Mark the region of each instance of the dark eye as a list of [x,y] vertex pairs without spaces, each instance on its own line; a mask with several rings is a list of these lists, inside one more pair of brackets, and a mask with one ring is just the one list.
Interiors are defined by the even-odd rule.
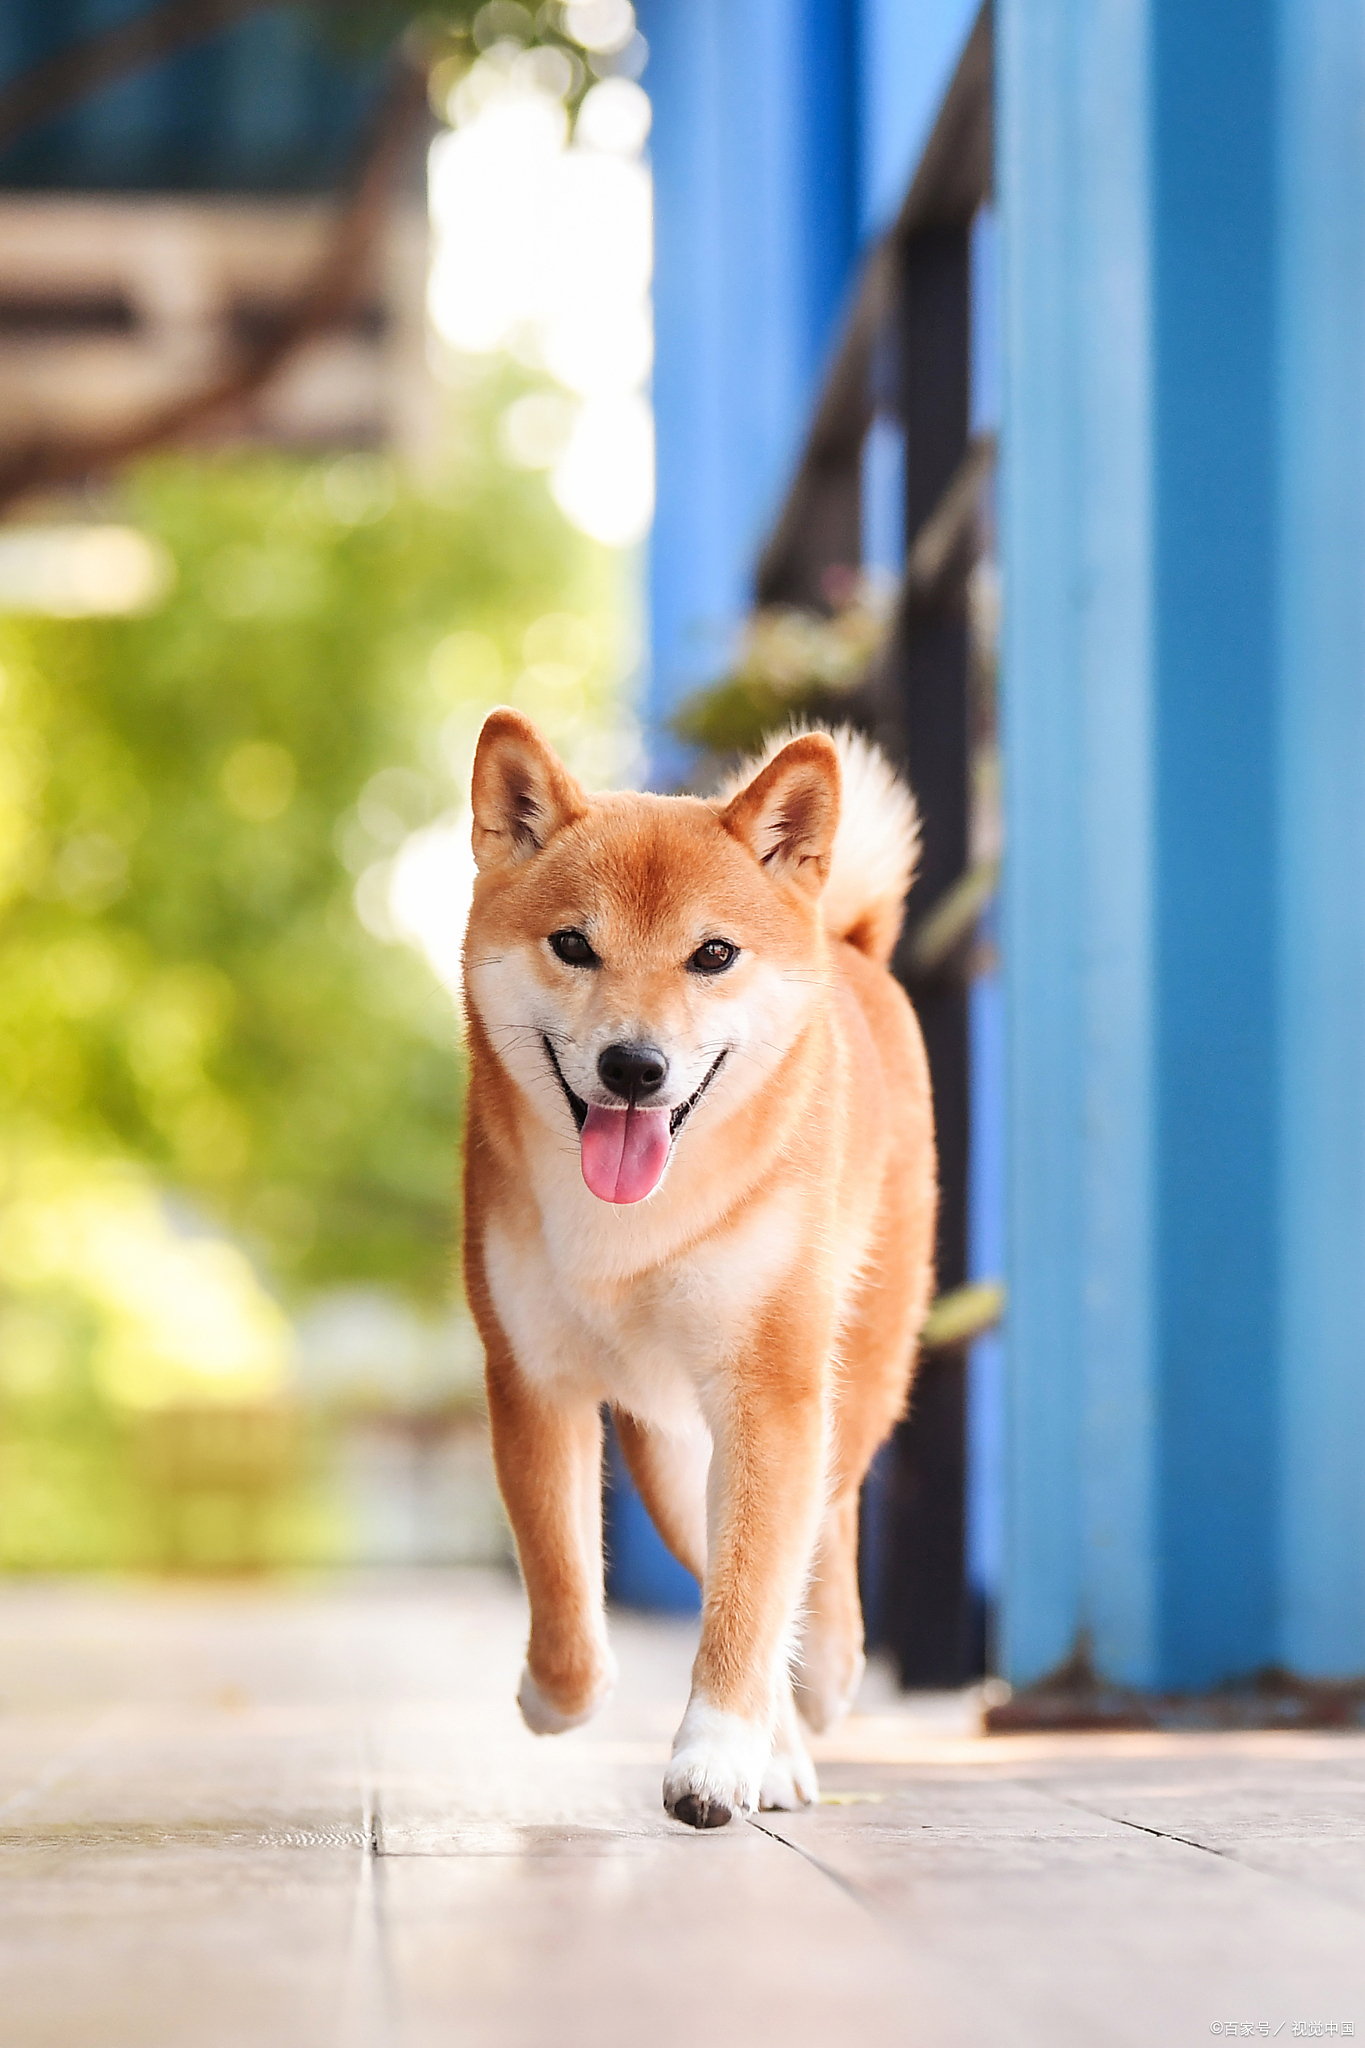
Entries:
[[585,935],[576,929],[567,929],[555,932],[549,936],[548,942],[552,950],[561,961],[572,966],[594,968],[600,964],[600,960]]
[[738,947],[724,939],[710,939],[701,944],[687,962],[688,970],[700,974],[717,974],[727,969],[738,955]]

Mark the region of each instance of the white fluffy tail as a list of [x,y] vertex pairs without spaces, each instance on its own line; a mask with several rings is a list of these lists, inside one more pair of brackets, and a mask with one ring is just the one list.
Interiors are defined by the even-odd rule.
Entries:
[[[902,924],[905,900],[916,870],[921,832],[915,798],[877,747],[848,726],[829,731],[839,755],[842,779],[842,799],[829,876],[821,901],[823,922],[830,935],[850,944],[881,965],[889,962]],[[761,755],[745,762],[721,792],[728,801],[800,731],[818,729],[804,724],[773,735]]]

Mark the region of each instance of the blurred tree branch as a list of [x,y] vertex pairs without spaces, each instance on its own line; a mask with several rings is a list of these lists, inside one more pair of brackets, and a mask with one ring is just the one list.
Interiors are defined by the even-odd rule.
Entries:
[[[0,457],[0,513],[17,498],[41,488],[77,482],[182,436],[216,413],[255,394],[300,346],[330,326],[351,304],[362,281],[412,138],[427,109],[425,72],[401,53],[373,121],[352,187],[324,255],[273,332],[253,346],[243,347],[228,366],[200,387],[178,396],[109,434],[75,441],[37,440]],[[214,13],[218,23],[242,14],[263,0],[200,0],[188,8],[176,0],[171,7],[156,10],[156,16]],[[0,102],[0,134],[5,114]],[[91,39],[103,45],[113,38]]]

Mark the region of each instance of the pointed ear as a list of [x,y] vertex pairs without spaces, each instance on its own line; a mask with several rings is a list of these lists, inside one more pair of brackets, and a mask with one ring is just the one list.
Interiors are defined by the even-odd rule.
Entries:
[[586,796],[532,722],[514,709],[493,710],[482,726],[472,771],[473,851],[480,872],[524,861],[542,849],[552,835],[586,810]]
[[813,731],[791,740],[732,800],[721,814],[721,824],[773,873],[785,876],[817,895],[828,877],[832,848],[840,810],[840,770],[836,747],[827,734]]

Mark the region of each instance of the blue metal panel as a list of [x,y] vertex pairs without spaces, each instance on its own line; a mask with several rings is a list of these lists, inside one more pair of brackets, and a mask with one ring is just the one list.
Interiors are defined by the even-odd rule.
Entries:
[[1081,1618],[1080,1427],[1084,1374],[1081,1315],[1083,1134],[1080,880],[1083,851],[1079,802],[1082,771],[1077,640],[1072,376],[1078,353],[1069,214],[1075,178],[1066,88],[1070,7],[1005,0],[997,16],[997,193],[1003,236],[1006,386],[1001,459],[1001,542],[1008,597],[1002,649],[1001,714],[1007,773],[1009,855],[1002,898],[1009,1028],[1010,1210],[1007,1554],[1000,1636],[1001,1668],[1016,1683],[1033,1679],[1068,1656]]
[[1273,1641],[1276,1279],[1276,1146],[1274,844],[1275,626],[1274,375],[1274,24],[1272,0],[1158,0],[1154,8],[1155,647],[1158,705],[1158,1214],[1162,1423],[1160,1523],[1162,1674],[1170,1684],[1204,1685],[1266,1661]]
[[1280,1659],[1309,1676],[1365,1672],[1365,572],[1365,8],[1335,0],[1281,0],[1282,75],[1281,434],[1282,513],[1281,891],[1283,1063],[1282,1209],[1283,1307]]
[[1008,814],[1005,904],[1010,1122],[1009,1490],[1001,1668],[1016,1683],[1035,1679],[1087,1642],[1101,1668],[1136,1683],[1154,1680],[1152,1496],[1154,1342],[1151,1291],[1151,755],[1150,590],[1148,153],[1146,12],[1124,0],[1002,0],[998,9],[997,174],[1004,265],[1005,403],[1000,510],[1005,603],[1002,696]]
[[1365,1668],[1365,679],[1365,9],[1328,0],[1149,0],[1148,6],[1001,0],[1000,165],[1008,287],[1004,513],[1012,1186],[1010,1533],[1004,1635],[1009,1676],[1029,1680],[1087,1639],[1103,1672],[1153,1685],[1196,1688],[1280,1659],[1310,1676]]
[[1081,1501],[1086,1597],[1080,1617],[1098,1667],[1129,1683],[1153,1683],[1157,1677],[1155,1516],[1156,1388],[1154,1237],[1154,725],[1151,522],[1153,497],[1150,192],[1152,137],[1141,82],[1148,72],[1150,28],[1144,10],[1108,0],[1102,7],[1076,7],[1078,73],[1089,82],[1074,117],[1082,183],[1076,194],[1077,400],[1083,437],[1073,441],[1080,514],[1072,602],[1076,611],[1084,753],[1082,886],[1084,1039],[1082,1214],[1085,1274],[1080,1303],[1085,1354]]
[[650,43],[656,221],[655,311],[657,342],[654,388],[658,453],[658,510],[651,546],[652,672],[646,708],[654,742],[654,774],[665,782],[680,771],[685,758],[662,728],[680,698],[718,674],[749,602],[754,561],[794,464],[849,278],[856,236],[853,148],[853,0],[642,0],[639,20]]

